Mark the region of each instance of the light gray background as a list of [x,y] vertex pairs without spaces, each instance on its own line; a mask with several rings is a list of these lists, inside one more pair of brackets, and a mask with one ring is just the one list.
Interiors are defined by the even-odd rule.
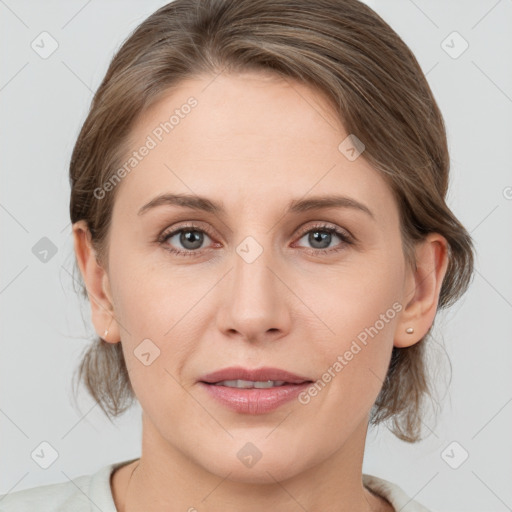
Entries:
[[[112,425],[84,392],[80,397],[81,412],[72,406],[71,376],[93,331],[88,306],[82,307],[72,285],[73,254],[68,213],[69,191],[67,169],[72,148],[95,91],[115,50],[132,29],[165,1],[45,1],[0,0],[1,75],[0,80],[1,165],[2,183],[0,192],[1,252],[0,299],[1,303],[0,408],[0,493],[68,479],[97,470],[100,466],[140,455],[140,409],[138,405]],[[424,424],[433,432],[425,441],[412,445],[398,441],[384,427],[369,433],[364,470],[398,483],[409,495],[436,511],[512,511],[512,402],[512,313],[512,149],[512,1],[373,0],[368,2],[403,38],[418,58],[445,117],[452,160],[452,172],[449,205],[474,237],[478,251],[475,278],[467,295],[446,314],[436,320],[435,338],[452,362],[453,375],[437,425],[427,417]],[[48,442],[58,451],[58,459],[47,469],[40,468],[30,456],[43,440]],[[49,32],[60,46],[51,56],[44,60],[30,46],[43,30]],[[469,43],[469,48],[455,60],[440,45],[455,30]],[[42,237],[50,238],[58,252],[44,264],[31,251]],[[445,459],[455,465],[463,455],[466,450],[470,457],[457,469],[450,468]],[[457,50],[461,42],[452,37],[446,42]],[[453,450],[444,451],[454,440],[458,443]]]

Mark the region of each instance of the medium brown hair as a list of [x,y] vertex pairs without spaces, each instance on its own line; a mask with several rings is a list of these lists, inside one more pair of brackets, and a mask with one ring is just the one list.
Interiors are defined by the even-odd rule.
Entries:
[[[414,245],[432,231],[442,234],[449,243],[449,263],[440,293],[439,308],[449,307],[466,291],[473,274],[473,244],[470,236],[445,203],[449,177],[449,157],[444,121],[425,77],[414,55],[392,28],[370,8],[357,0],[175,0],[156,11],[134,30],[115,55],[96,94],[73,151],[70,166],[71,199],[70,214],[72,223],[86,220],[100,262],[107,268],[108,234],[117,187],[99,201],[93,191],[109,180],[120,166],[129,143],[129,136],[139,116],[163,95],[182,81],[198,75],[260,70],[303,83],[324,94],[347,133],[356,135],[365,145],[364,158],[385,178],[399,207],[404,256],[414,269]],[[432,395],[425,358],[425,345],[431,329],[421,341],[407,348],[394,347],[387,376],[370,416],[371,425],[389,419],[389,428],[401,439],[412,442],[420,439],[422,406],[425,398]],[[121,343],[111,344],[97,337],[88,348],[78,368],[78,377],[109,418],[123,413],[135,399],[124,360]],[[83,296],[88,297],[85,287],[80,279]]]

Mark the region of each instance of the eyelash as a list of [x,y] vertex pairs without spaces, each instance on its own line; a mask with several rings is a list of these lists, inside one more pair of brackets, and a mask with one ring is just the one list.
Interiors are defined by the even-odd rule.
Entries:
[[[307,230],[301,231],[299,239],[305,235],[313,231],[321,231],[336,235],[343,241],[338,247],[327,249],[319,249],[305,248],[305,252],[315,255],[323,255],[335,253],[345,249],[345,245],[353,245],[354,241],[350,235],[329,224],[320,224],[310,227]],[[179,256],[198,256],[202,249],[194,250],[180,250],[171,247],[166,243],[168,239],[181,232],[194,231],[206,234],[211,238],[214,238],[210,231],[193,224],[188,224],[172,231],[163,232],[159,237],[157,241],[168,251]]]

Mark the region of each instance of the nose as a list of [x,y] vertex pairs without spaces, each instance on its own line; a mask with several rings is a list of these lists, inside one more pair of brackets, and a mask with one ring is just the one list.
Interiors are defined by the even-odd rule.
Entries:
[[[217,318],[219,328],[225,335],[234,339],[239,338],[253,343],[269,341],[274,341],[284,336],[289,332],[291,319],[290,308],[290,301],[294,297],[285,284],[286,278],[281,275],[281,267],[272,256],[270,250],[265,249],[252,261],[243,250],[248,248],[242,244],[238,251],[233,252],[233,267],[226,277],[223,289],[223,296],[220,300]],[[258,250],[258,246],[248,244],[251,251]]]

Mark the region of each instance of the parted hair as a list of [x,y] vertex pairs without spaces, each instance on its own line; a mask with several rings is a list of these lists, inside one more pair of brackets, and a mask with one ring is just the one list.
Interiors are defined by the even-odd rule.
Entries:
[[[72,152],[69,171],[71,189],[70,214],[72,223],[85,219],[101,265],[107,265],[108,234],[117,186],[99,201],[93,192],[111,178],[121,165],[129,145],[129,136],[139,116],[182,80],[201,75],[260,70],[309,85],[325,97],[347,133],[356,135],[366,146],[362,157],[382,175],[391,189],[399,209],[403,251],[406,263],[415,269],[414,248],[428,233],[436,232],[444,236],[448,243],[449,264],[440,291],[438,309],[447,308],[462,296],[472,280],[474,260],[472,238],[446,204],[450,162],[444,121],[425,76],[413,53],[394,30],[374,10],[357,0],[176,0],[155,11],[131,33],[115,54],[95,95]],[[402,440],[414,442],[421,438],[421,417],[425,399],[433,396],[434,388],[428,374],[426,347],[431,337],[431,327],[423,339],[408,348],[394,347],[387,374],[370,416],[370,424],[384,423]],[[120,343],[112,344],[97,336],[84,351],[75,375],[77,385],[82,383],[110,419],[123,413],[135,399]],[[86,287],[78,274],[82,296],[87,299]]]

